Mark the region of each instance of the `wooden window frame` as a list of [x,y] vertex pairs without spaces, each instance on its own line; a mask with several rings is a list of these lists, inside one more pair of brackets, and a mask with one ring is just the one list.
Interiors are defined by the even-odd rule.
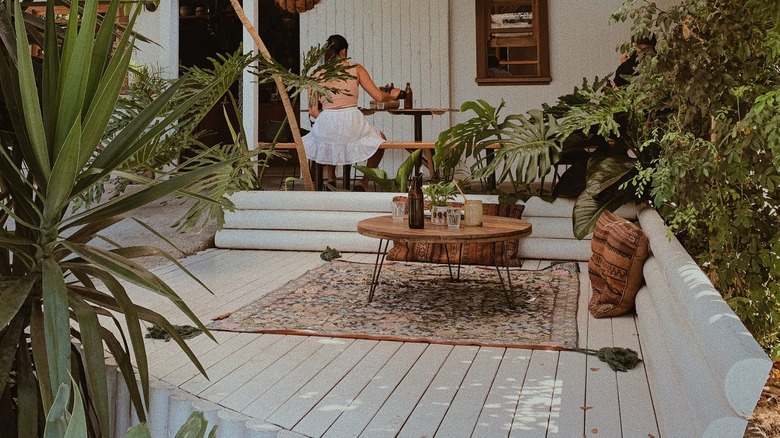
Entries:
[[[478,85],[530,85],[549,84],[551,80],[549,58],[549,39],[548,0],[475,0],[476,8],[476,53],[477,75],[475,80]],[[533,41],[531,47],[537,47],[537,57],[533,65],[537,65],[537,71],[535,75],[498,77],[488,77],[488,46],[491,34],[491,7],[495,2],[506,3],[514,3],[518,5],[531,5],[533,12],[533,23],[532,27],[533,37],[528,41]],[[524,43],[516,47],[529,46]]]

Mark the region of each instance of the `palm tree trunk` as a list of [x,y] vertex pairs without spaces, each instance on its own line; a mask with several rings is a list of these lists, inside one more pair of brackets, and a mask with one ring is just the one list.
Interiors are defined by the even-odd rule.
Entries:
[[[274,79],[285,110],[295,143],[301,171],[305,188],[310,191],[315,190],[309,169],[306,154],[303,145],[297,120],[294,110],[284,84],[279,76],[275,74]],[[257,48],[266,60],[271,60],[272,58],[260,36],[244,12],[237,0],[231,0],[232,5],[242,23],[253,39]]]

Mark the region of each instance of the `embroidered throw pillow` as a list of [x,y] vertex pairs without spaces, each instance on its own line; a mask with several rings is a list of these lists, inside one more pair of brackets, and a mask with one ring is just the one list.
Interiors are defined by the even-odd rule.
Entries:
[[643,265],[649,254],[648,239],[640,228],[625,219],[607,211],[601,214],[594,229],[591,245],[593,254],[588,264],[589,274],[593,293],[588,306],[591,314],[597,318],[612,317],[624,314],[633,308],[636,295],[643,282]]
[[[457,264],[460,258],[459,245],[452,244],[448,245],[432,243],[402,242],[394,241],[393,246],[386,255],[386,260],[417,262],[447,263],[449,258],[450,263]],[[465,243],[462,249],[463,258],[460,264],[489,265],[494,265],[497,259],[499,265],[503,267],[503,260],[500,243],[495,245],[485,243]],[[493,215],[521,219],[524,209],[524,205],[520,204],[511,205],[483,203],[483,215]],[[505,242],[504,247],[506,265],[512,267],[522,266],[522,259],[517,257],[517,250],[519,241],[516,239]],[[397,195],[393,200],[405,201],[406,197]]]

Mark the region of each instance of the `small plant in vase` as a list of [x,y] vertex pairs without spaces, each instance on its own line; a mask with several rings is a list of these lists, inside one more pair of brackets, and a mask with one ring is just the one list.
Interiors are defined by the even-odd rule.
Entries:
[[447,202],[454,199],[457,192],[457,188],[455,180],[450,182],[441,182],[433,184],[429,184],[422,187],[425,198],[430,202],[431,220],[434,225],[446,225],[447,221],[446,216]]

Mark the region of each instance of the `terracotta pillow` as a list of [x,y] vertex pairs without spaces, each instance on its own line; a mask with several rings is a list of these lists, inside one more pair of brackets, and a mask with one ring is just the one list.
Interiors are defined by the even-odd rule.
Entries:
[[627,220],[609,212],[603,212],[599,218],[591,240],[592,256],[588,263],[589,275],[593,292],[588,308],[594,317],[599,318],[619,316],[631,310],[634,306],[635,296],[643,282],[643,265],[649,254],[648,241],[642,230]]
[[[447,263],[449,255],[449,263],[457,264],[460,257],[459,246],[433,243],[400,242],[394,241],[393,246],[386,255],[386,260],[417,262]],[[463,244],[462,252],[463,256],[462,264],[487,265],[494,265],[496,259],[503,266],[503,261],[500,244],[495,245],[479,243]],[[493,215],[521,219],[524,209],[524,205],[518,204],[511,205],[483,203],[483,215]],[[505,242],[504,246],[506,265],[513,267],[522,266],[522,259],[517,257],[518,239]],[[406,197],[397,195],[393,200],[405,201]],[[452,205],[461,205],[456,202]]]

